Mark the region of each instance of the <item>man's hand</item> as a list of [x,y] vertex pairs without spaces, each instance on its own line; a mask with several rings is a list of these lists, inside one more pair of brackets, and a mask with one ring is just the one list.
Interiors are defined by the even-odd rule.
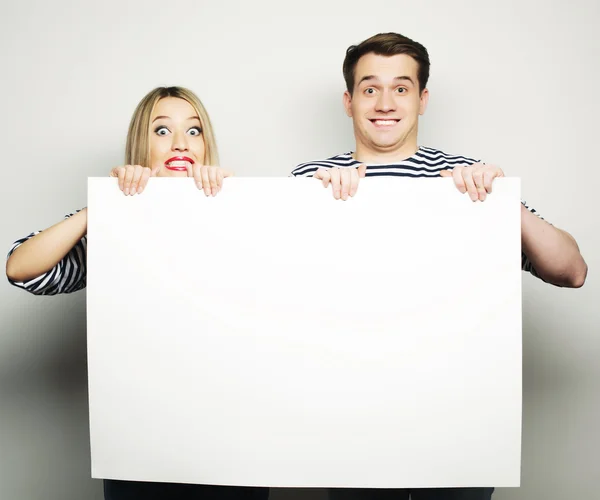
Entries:
[[358,168],[352,167],[346,167],[342,168],[336,167],[328,169],[323,168],[319,168],[316,172],[313,177],[322,181],[324,188],[331,184],[334,198],[345,200],[355,195],[357,191],[360,178],[364,178],[366,174],[366,165],[362,164]]
[[472,201],[484,201],[488,193],[492,193],[492,187],[493,179],[497,177],[504,177],[503,170],[496,166],[479,163],[469,166],[458,166],[451,170],[445,170],[441,172],[441,177],[453,177],[456,186],[461,193],[468,192]]

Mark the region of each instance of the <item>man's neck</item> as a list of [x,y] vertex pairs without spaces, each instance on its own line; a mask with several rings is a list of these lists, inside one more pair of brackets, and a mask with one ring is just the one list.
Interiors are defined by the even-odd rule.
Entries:
[[362,163],[375,164],[387,164],[400,162],[414,155],[419,149],[415,141],[415,143],[405,144],[400,148],[387,151],[385,150],[376,150],[357,143],[355,152],[353,156],[356,160]]

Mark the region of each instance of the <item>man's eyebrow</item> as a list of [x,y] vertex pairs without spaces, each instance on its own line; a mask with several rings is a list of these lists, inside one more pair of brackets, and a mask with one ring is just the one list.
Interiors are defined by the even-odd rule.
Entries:
[[367,75],[363,77],[362,77],[358,83],[357,86],[361,85],[364,81],[367,81],[376,79],[378,78],[374,75]]
[[414,85],[414,83],[413,79],[409,76],[397,76],[399,77],[395,77],[394,80],[399,81],[397,80],[404,81],[408,81],[412,84]]
[[[361,85],[362,83],[366,81],[377,80],[378,78],[374,75],[367,75],[363,77],[362,77],[358,83],[357,85]],[[414,83],[413,79],[409,76],[398,76],[393,79],[396,81],[408,81],[412,84],[414,85]]]
[[[168,116],[156,116],[152,122],[153,123],[158,120],[163,119],[170,119],[170,117]],[[188,120],[196,120],[200,121],[199,117],[197,116],[192,116],[187,119]]]

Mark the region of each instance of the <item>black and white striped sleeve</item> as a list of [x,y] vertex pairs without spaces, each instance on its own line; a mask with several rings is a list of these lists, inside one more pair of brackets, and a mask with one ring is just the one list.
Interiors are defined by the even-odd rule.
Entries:
[[290,177],[313,177],[316,172],[319,168],[329,169],[335,167],[339,168],[352,167],[358,167],[361,163],[352,158],[352,152],[342,154],[331,157],[324,160],[312,161],[300,164],[294,168],[290,174]]
[[321,167],[326,167],[318,162],[309,162],[311,163],[306,163],[299,165],[293,169],[289,176],[292,177],[313,177],[318,169]]
[[[28,281],[22,282],[8,280],[13,285],[36,295],[53,295],[67,293],[71,293],[85,288],[86,284],[86,260],[87,238],[85,235],[55,267],[38,277]],[[7,256],[7,260],[17,248],[26,241],[42,231],[36,231],[27,236],[16,241],[12,246]],[[70,217],[75,214],[69,214],[65,218]]]

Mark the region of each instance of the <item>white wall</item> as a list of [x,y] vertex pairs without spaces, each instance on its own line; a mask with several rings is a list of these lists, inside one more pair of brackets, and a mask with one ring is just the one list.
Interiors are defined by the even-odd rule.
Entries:
[[[425,44],[431,55],[430,106],[421,123],[421,144],[479,157],[502,166],[508,175],[522,176],[523,196],[549,220],[575,235],[591,268],[586,286],[579,290],[561,290],[524,276],[524,408],[522,488],[497,491],[496,499],[555,499],[597,496],[593,476],[600,439],[596,426],[600,416],[599,368],[595,358],[600,346],[599,284],[594,271],[600,265],[597,187],[600,183],[595,146],[600,112],[600,38],[593,32],[600,19],[600,3],[589,0],[538,2],[419,1],[273,2],[142,1],[50,2],[34,1],[2,5],[0,54],[2,110],[0,141],[2,160],[0,248],[7,250],[14,239],[52,224],[68,212],[86,205],[86,177],[103,175],[121,162],[128,121],[138,100],[155,85],[184,85],[199,93],[215,125],[223,164],[244,176],[285,176],[297,163],[352,149],[352,125],[343,112],[341,67],[346,47],[382,30],[401,32]],[[6,281],[0,287],[0,499],[101,499],[101,482],[90,480],[85,359],[85,292],[42,300],[10,287]],[[277,491],[276,496],[305,499],[323,492]]]

